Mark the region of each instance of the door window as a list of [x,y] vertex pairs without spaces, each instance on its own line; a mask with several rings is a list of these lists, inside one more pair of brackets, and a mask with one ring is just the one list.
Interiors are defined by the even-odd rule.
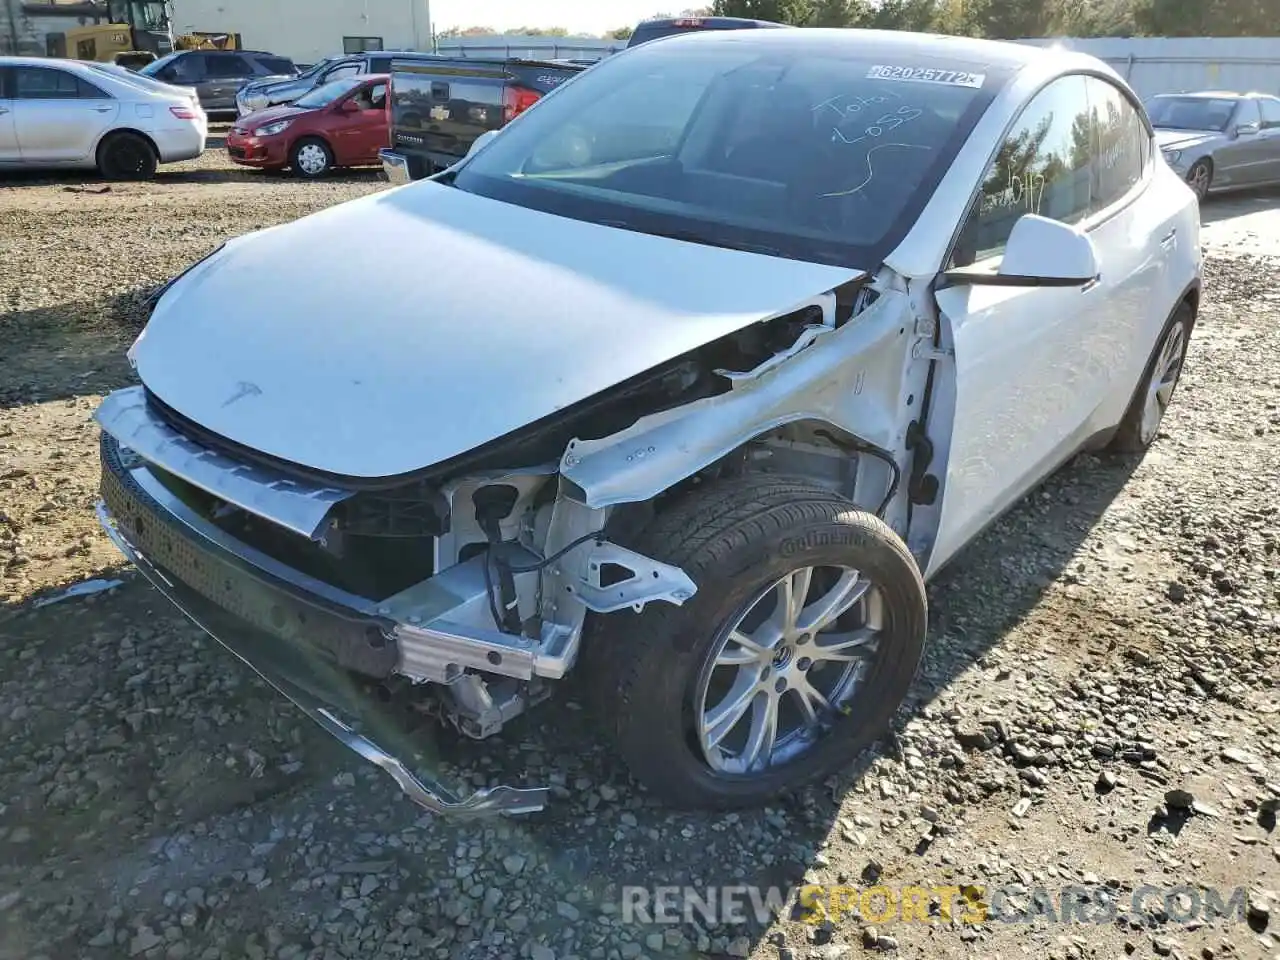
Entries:
[[34,100],[110,99],[107,95],[95,86],[69,73],[55,69],[39,67],[18,67],[15,71],[15,95],[17,99]]
[[153,75],[166,82],[195,83],[204,79],[204,59],[195,55],[186,55],[178,54],[159,61],[144,70],[144,75]]
[[1260,99],[1259,103],[1262,119],[1262,125],[1264,129],[1280,128],[1280,100],[1268,97]]
[[951,266],[961,267],[1002,254],[1014,224],[1025,214],[1031,213],[1074,224],[1089,214],[1092,200],[1091,167],[1093,145],[1086,77],[1072,76],[1053,81],[1029,102],[1000,147],[984,179],[979,197],[958,240]]
[[245,58],[238,56],[205,56],[205,67],[208,78],[213,80],[249,77],[254,74],[253,68]]
[[1098,212],[1121,200],[1142,180],[1151,151],[1150,136],[1137,110],[1119,89],[1107,81],[1092,77],[1087,79],[1093,131],[1093,182],[1091,212]]

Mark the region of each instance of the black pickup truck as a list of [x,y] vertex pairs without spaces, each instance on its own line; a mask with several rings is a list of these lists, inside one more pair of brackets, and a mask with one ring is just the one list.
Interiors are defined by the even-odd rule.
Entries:
[[393,61],[387,106],[391,147],[380,152],[384,170],[392,183],[403,183],[433,175],[464,158],[476,139],[488,131],[500,129],[538,100],[588,67],[565,62],[515,59],[441,58]]

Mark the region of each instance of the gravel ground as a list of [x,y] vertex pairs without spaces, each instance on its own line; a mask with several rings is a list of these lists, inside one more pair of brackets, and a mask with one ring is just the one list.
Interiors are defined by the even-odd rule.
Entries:
[[[932,589],[931,645],[919,691],[896,732],[863,768],[761,813],[723,816],[672,815],[647,802],[600,741],[569,690],[483,747],[424,732],[416,743],[451,775],[475,783],[555,784],[552,808],[534,818],[464,825],[421,814],[377,771],[346,753],[187,623],[124,567],[91,518],[97,478],[95,434],[87,418],[103,393],[131,381],[123,355],[139,327],[139,297],[227,238],[382,188],[372,173],[313,183],[234,171],[215,152],[164,172],[155,184],[102,187],[75,178],[0,180],[0,776],[0,959],[313,957],[624,958],[695,955],[831,960],[866,952],[973,957],[1280,957],[1280,838],[1274,826],[1280,787],[1280,444],[1280,231],[1280,198],[1265,194],[1207,203],[1208,292],[1182,384],[1162,438],[1142,462],[1079,457],[982,539]],[[815,883],[1012,890],[1003,912],[1074,884],[1105,892],[1121,913],[1097,922],[1056,922],[1043,910],[1025,922],[948,920],[935,901],[916,922],[877,918],[878,899],[811,925],[786,912],[775,922],[643,923],[622,913],[623,885],[793,885]],[[1247,889],[1247,919],[1189,919],[1191,896]],[[109,592],[42,605],[59,587],[97,577],[124,581]],[[1127,906],[1142,885],[1184,888],[1183,899],[1151,899],[1133,916]]]

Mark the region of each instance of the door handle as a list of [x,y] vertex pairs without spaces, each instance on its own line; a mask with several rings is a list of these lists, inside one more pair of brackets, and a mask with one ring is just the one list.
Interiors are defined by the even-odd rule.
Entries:
[[3,115],[8,113],[9,112],[8,108],[0,107],[0,115]]
[[107,113],[111,112],[113,108],[109,106],[99,106],[95,108],[95,111],[99,113]]
[[1169,231],[1160,241],[1161,246],[1166,247],[1170,246],[1176,239],[1177,232],[1175,227]]
[[1094,289],[1100,285],[1102,279],[1100,274],[1098,274],[1081,287],[1081,292],[1086,293]]

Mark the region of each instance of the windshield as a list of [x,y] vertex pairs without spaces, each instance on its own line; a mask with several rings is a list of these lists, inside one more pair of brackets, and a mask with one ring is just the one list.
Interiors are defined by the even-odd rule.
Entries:
[[878,263],[906,233],[1005,75],[976,73],[971,65],[928,58],[928,81],[913,82],[886,52],[867,42],[736,43],[705,35],[640,46],[599,63],[531,109],[458,171],[452,182],[460,189],[560,215],[705,243],[839,265]]
[[113,75],[117,79],[140,89],[149,90],[163,90],[172,92],[172,86],[142,75],[140,71],[136,72],[115,64],[105,63],[84,63],[90,68]]
[[322,60],[300,73],[298,79],[309,79],[315,77],[333,63],[340,58],[334,57],[330,57]]
[[150,63],[143,67],[137,72],[142,75],[150,77],[155,77],[167,66],[171,64],[181,56],[181,52],[175,52]]
[[312,109],[326,106],[345,96],[355,89],[363,82],[363,78],[353,78],[349,77],[327,83],[319,87],[295,101],[294,106],[306,109]]
[[1223,98],[1157,96],[1146,104],[1153,127],[1169,129],[1225,131],[1238,103],[1237,99]]
[[112,0],[109,6],[109,14],[114,21],[129,24],[138,29],[163,32],[168,29],[169,21],[167,10],[167,3],[162,0]]

